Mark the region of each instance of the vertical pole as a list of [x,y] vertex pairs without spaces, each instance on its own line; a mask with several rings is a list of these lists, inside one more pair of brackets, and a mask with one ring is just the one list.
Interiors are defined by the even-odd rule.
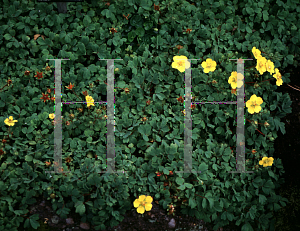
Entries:
[[[237,162],[237,171],[229,171],[229,173],[253,173],[253,171],[245,171],[245,142],[244,127],[245,129],[244,120],[245,95],[244,88],[244,60],[254,60],[252,59],[238,59],[237,62],[237,138],[236,142]],[[235,59],[229,59],[232,60],[237,60]]]

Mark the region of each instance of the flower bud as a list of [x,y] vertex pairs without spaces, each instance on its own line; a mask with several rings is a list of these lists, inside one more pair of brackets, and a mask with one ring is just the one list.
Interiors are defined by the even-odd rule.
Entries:
[[218,81],[214,80],[213,79],[212,84],[216,84],[217,82]]
[[71,124],[70,123],[69,121],[66,121],[66,124],[67,126]]
[[77,108],[78,111],[83,112],[83,109],[81,108]]
[[48,66],[44,69],[46,69],[46,71],[50,71],[51,67],[50,69],[50,66]]
[[119,72],[119,68],[115,68],[115,72]]
[[150,105],[151,101],[149,100],[147,100],[146,104],[149,105]]
[[158,28],[154,28],[155,31],[158,31]]
[[260,87],[256,82],[254,85],[254,88],[256,88]]
[[255,154],[257,152],[256,149],[252,149],[252,154]]
[[124,89],[126,90],[124,90],[126,94],[130,92],[131,91],[127,88]]
[[269,125],[266,121],[264,124],[265,127],[269,127]]
[[272,141],[274,141],[276,139],[273,137],[268,138]]
[[54,199],[56,196],[54,193],[51,193],[50,196],[50,198]]
[[259,123],[256,121],[254,121],[254,124],[257,125]]
[[74,114],[69,114],[69,117],[72,119],[75,117]]

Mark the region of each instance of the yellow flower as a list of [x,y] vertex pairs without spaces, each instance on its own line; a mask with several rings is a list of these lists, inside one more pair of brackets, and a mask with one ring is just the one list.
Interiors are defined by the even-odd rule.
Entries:
[[267,59],[266,67],[267,71],[272,75],[274,72],[274,63],[272,61],[268,60]]
[[176,56],[174,57],[173,58],[174,62],[172,64],[172,68],[178,69],[180,72],[184,72],[186,68],[187,69],[191,67],[190,62],[187,61],[187,57],[185,56]]
[[[228,80],[228,83],[231,84],[232,89],[236,89],[238,87],[240,88],[243,84],[242,78],[243,80],[243,75],[240,73],[238,73],[235,71],[231,73],[231,75]],[[237,81],[238,80],[240,81]]]
[[261,112],[261,106],[260,106],[263,102],[262,98],[261,97],[257,97],[255,94],[250,97],[250,98],[246,103],[246,107],[247,107],[250,114],[254,114],[254,112],[259,113],[260,110]]
[[257,47],[253,47],[252,50],[252,52],[255,58],[258,59],[259,57],[263,57],[261,55],[261,51],[260,51],[257,49],[255,48]]
[[282,77],[278,69],[276,67],[275,70],[275,75],[274,73],[273,77],[276,78],[277,82],[276,80],[276,85],[279,86],[281,86],[283,82],[282,79]]
[[19,121],[15,120],[13,120],[13,116],[9,116],[9,118],[6,118],[4,121],[5,124],[9,126],[14,126],[14,123]]
[[137,208],[137,212],[141,214],[142,214],[146,211],[150,211],[152,208],[152,204],[151,204],[153,200],[154,199],[150,196],[140,195],[142,196],[138,196],[140,197],[134,201],[134,204],[133,202],[135,208]]
[[257,64],[256,69],[260,72],[261,76],[265,71],[266,73],[266,65],[267,61],[265,57],[259,57],[257,61]]
[[49,118],[52,119],[54,119],[55,116],[53,112],[52,114],[49,114]]
[[209,58],[207,60],[202,62],[201,65],[204,69],[204,72],[207,73],[212,72],[216,70],[216,64],[217,66],[216,62]]
[[87,95],[86,97],[87,107],[94,106],[95,106],[93,102],[94,102],[94,100],[91,96]]
[[259,161],[259,165],[263,165],[263,167],[272,166],[274,159],[273,157],[267,158],[269,157],[263,157],[262,160]]
[[186,114],[185,109],[182,111],[181,112],[185,115]]

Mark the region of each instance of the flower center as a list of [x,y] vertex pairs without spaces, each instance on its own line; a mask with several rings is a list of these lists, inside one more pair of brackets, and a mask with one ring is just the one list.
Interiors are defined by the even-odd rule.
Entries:
[[183,66],[184,62],[183,61],[179,61],[178,65],[179,63],[179,66]]

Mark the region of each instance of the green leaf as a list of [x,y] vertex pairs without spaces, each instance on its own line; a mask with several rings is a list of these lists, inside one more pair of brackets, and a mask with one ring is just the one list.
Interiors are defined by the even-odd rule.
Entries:
[[6,44],[7,49],[8,48],[11,48],[13,44],[13,42],[10,42]]
[[88,66],[88,69],[91,70],[89,71],[93,73],[97,72],[97,67],[93,64],[92,64]]
[[143,138],[145,141],[149,141],[149,139],[147,135],[143,134]]
[[150,135],[151,131],[151,126],[148,124],[144,125],[140,125],[138,128],[138,130],[141,134],[145,135],[147,135],[145,134]]
[[27,134],[27,127],[23,127],[25,128],[22,128],[22,132],[25,134]]
[[28,144],[31,145],[35,145],[36,143],[36,141],[29,141]]
[[193,185],[189,183],[184,183],[185,187],[188,188],[193,188]]
[[34,126],[32,125],[30,125],[27,130],[27,133],[32,133],[33,129],[34,131]]
[[86,141],[88,142],[86,143],[91,143],[93,139],[91,138],[93,137],[88,137]]
[[210,209],[212,209],[214,205],[214,198],[209,197],[205,197],[208,199],[210,205]]
[[116,83],[116,87],[123,88],[124,88],[126,84],[125,81],[119,81]]
[[218,133],[216,134],[220,134],[224,132],[224,129],[221,127],[217,127],[217,129],[215,131]]
[[205,209],[207,205],[207,199],[205,198],[203,198],[202,205],[203,208]]
[[233,71],[233,67],[231,63],[227,64],[229,65],[226,65],[225,69],[226,71],[231,73]]
[[246,11],[251,17],[254,13],[254,10],[250,7],[246,7]]
[[276,105],[274,104],[270,106],[270,110],[273,111],[276,109]]
[[5,34],[3,37],[7,40],[11,40],[13,37],[9,34]]
[[284,25],[279,25],[278,29],[278,33],[281,34],[283,33],[281,32],[285,29]]
[[175,182],[179,185],[183,185],[184,183],[184,178],[181,177],[177,177],[175,180]]
[[85,206],[82,201],[79,201],[75,203],[76,211],[74,212],[81,214],[79,215],[83,215],[84,214],[86,210]]
[[185,185],[180,185],[182,186],[177,187],[177,189],[184,190],[185,189]]
[[33,160],[33,157],[29,155],[26,155],[25,157],[25,161],[30,162]]
[[128,42],[132,42],[136,36],[135,31],[132,31],[128,33]]
[[163,93],[156,93],[156,95],[160,100],[164,100],[165,96]]
[[31,218],[30,219],[30,223],[33,229],[37,229],[39,226],[40,228],[40,226],[39,222]]
[[17,106],[14,106],[14,107],[18,113],[20,113],[20,109],[19,106],[15,105]]
[[263,20],[265,21],[269,20],[269,15],[268,17],[269,14],[267,10],[265,10],[262,12],[263,16]]
[[82,42],[78,42],[78,47],[77,45],[78,48],[79,53],[80,51],[79,55],[86,55],[86,50],[85,46]]
[[66,43],[71,43],[71,34],[69,33],[64,37],[66,38],[64,38]]
[[260,202],[263,206],[267,200],[267,198],[263,195],[259,194],[259,204]]
[[251,223],[245,222],[247,223],[243,225],[241,231],[254,231],[251,225],[249,224]]
[[143,23],[143,20],[141,16],[137,14],[136,14],[130,19],[130,23],[131,25],[137,27],[135,28],[142,27]]
[[141,27],[140,27],[135,30],[135,34],[140,37],[143,37],[145,33],[145,30]]
[[226,15],[227,14],[231,14],[232,12],[232,7],[228,6],[227,6],[224,11]]
[[94,135],[94,131],[90,129],[86,129],[84,132],[85,136],[88,137],[93,136]]
[[195,198],[191,197],[189,199],[189,207],[190,205],[192,210],[193,209],[198,206],[197,205]]
[[84,20],[83,18],[83,23],[86,28],[91,22],[91,19],[89,15],[85,15]]
[[77,147],[77,143],[76,140],[72,139],[72,141],[70,143],[70,147],[71,149],[75,149]]

